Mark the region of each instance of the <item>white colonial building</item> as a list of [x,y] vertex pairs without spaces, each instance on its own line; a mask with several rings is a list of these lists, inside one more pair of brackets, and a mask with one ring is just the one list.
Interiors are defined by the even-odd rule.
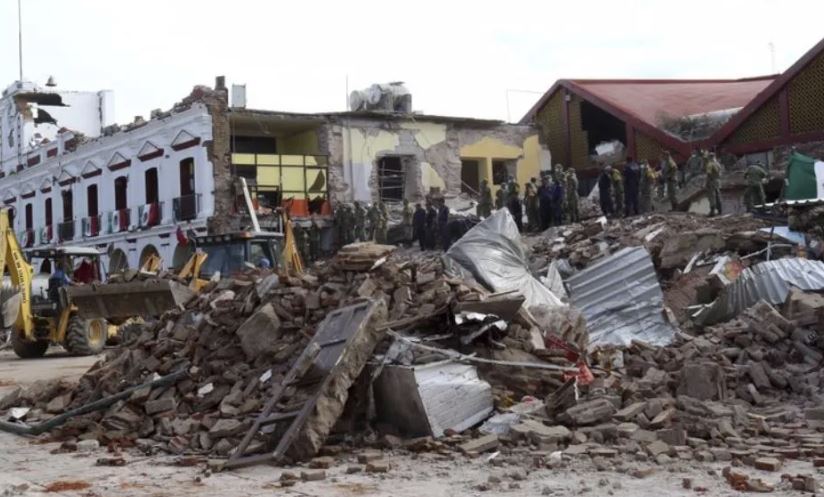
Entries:
[[59,244],[93,246],[108,254],[104,259],[108,271],[137,266],[150,254],[159,253],[167,266],[180,264],[189,249],[178,245],[176,233],[179,226],[186,230],[205,231],[207,219],[214,213],[214,174],[207,153],[207,144],[212,138],[212,120],[204,104],[196,101],[166,113],[155,112],[149,122],[136,118],[135,122],[122,128],[109,125],[112,106],[110,92],[61,92],[49,87],[41,88],[29,82],[17,82],[4,91],[0,100],[0,202],[12,208],[14,229],[25,248]]

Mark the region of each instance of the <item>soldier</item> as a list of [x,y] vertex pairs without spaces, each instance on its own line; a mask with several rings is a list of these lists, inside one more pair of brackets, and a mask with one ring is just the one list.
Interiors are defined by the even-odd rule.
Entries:
[[564,168],[561,163],[556,163],[552,171],[552,177],[554,181],[562,183],[564,182]]
[[598,181],[600,206],[603,214],[608,217],[612,216],[614,213],[612,198],[612,183],[611,174],[612,168],[610,165],[606,165],[602,171]]
[[493,206],[492,194],[486,179],[481,181],[480,192],[480,197],[477,209],[477,215],[484,218],[489,217]]
[[385,204],[382,202],[378,202],[376,209],[378,213],[375,228],[375,239],[376,243],[383,244],[387,244],[388,224],[388,213]]
[[579,205],[578,188],[579,187],[577,176],[574,169],[570,167],[567,170],[565,183],[566,207],[569,223],[576,223],[580,221],[578,203]]
[[304,264],[308,264],[310,261],[310,256],[309,249],[308,238],[302,227],[296,225],[293,227],[293,231],[296,247],[302,260]]
[[655,171],[651,168],[646,160],[643,160],[640,165],[639,188],[639,209],[641,214],[642,214],[652,211],[652,192],[656,182],[656,178]]
[[427,198],[426,205],[426,211],[425,224],[424,237],[426,241],[426,246],[427,250],[431,250],[435,248],[437,229],[437,211],[432,204],[431,200]]
[[540,228],[542,231],[547,229],[551,224],[553,219],[552,200],[552,189],[549,183],[549,176],[545,175],[541,177],[541,185],[538,189],[539,215],[540,219]]
[[445,198],[441,198],[437,218],[440,241],[441,246],[444,251],[448,250],[450,245],[449,228],[448,224],[449,222],[449,209],[445,202]]
[[551,200],[553,220],[553,224],[556,226],[560,226],[564,224],[565,204],[564,181],[559,170],[559,180],[552,182],[551,189]]
[[761,205],[765,203],[765,198],[764,185],[767,181],[769,175],[760,161],[749,165],[746,170],[744,175],[747,185],[744,198],[747,211],[751,213],[755,205]]
[[534,187],[534,183],[528,181],[525,185],[525,201],[527,221],[527,231],[535,231],[538,227],[539,220],[537,191]]
[[425,231],[426,227],[426,212],[420,203],[416,203],[415,210],[412,221],[412,233],[413,243],[416,239],[419,243],[419,246],[422,251],[426,249]]
[[344,226],[345,216],[344,211],[344,207],[342,203],[336,203],[334,210],[334,242],[337,249],[341,248],[345,243],[345,239],[344,235],[345,231]]
[[709,201],[710,209],[709,217],[711,217],[721,213],[720,188],[720,177],[721,171],[720,164],[714,159],[714,154],[710,154],[710,159],[706,163],[705,193]]
[[316,261],[320,259],[321,251],[321,231],[317,223],[314,215],[313,214],[309,230],[309,253],[311,261]]
[[355,201],[354,204],[353,214],[354,228],[354,237],[355,241],[366,241],[365,222],[366,224],[366,212],[359,201]]
[[670,152],[666,151],[663,159],[662,160],[662,175],[666,185],[667,196],[672,210],[676,210],[677,206],[676,192],[677,184],[677,165],[671,156]]
[[402,228],[403,242],[405,246],[411,246],[413,239],[413,211],[408,200],[403,198],[402,219],[401,224]]
[[624,213],[624,201],[625,197],[623,176],[620,170],[613,168],[611,170],[610,176],[614,202],[615,212],[616,216],[621,217]]
[[504,206],[504,185],[501,185],[496,192],[495,197],[495,209],[498,210],[503,208]]
[[640,169],[637,163],[631,157],[627,157],[627,162],[625,166],[624,173],[625,212],[627,217],[639,214],[639,195]]
[[518,228],[519,233],[523,231],[523,209],[519,193],[519,188],[517,183],[512,182],[509,186],[510,187],[507,206]]
[[376,234],[376,230],[379,224],[380,214],[379,209],[377,203],[373,203],[370,207],[367,212],[367,216],[369,224],[368,229],[367,235],[367,240],[374,241]]
[[698,175],[705,170],[704,165],[704,160],[701,151],[698,149],[694,149],[690,157],[686,163],[686,167],[687,181],[693,177]]

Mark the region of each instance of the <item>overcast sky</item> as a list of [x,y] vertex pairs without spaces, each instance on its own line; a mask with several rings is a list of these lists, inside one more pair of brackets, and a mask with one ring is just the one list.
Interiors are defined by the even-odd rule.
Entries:
[[[364,88],[374,82],[405,81],[412,93],[414,109],[430,113],[518,120],[540,95],[507,90],[545,91],[557,78],[738,78],[772,73],[770,42],[774,47],[775,70],[783,71],[824,36],[824,0],[568,1],[357,1],[267,1],[235,0],[224,2],[181,0],[23,0],[24,77],[42,84],[52,74],[62,89],[114,89],[117,121],[123,123],[154,108],[168,108],[198,84],[213,84],[215,75],[226,75],[228,83],[246,83],[249,107],[308,112],[345,110],[347,74],[350,89]],[[4,88],[17,78],[17,0],[0,0],[0,84]]]

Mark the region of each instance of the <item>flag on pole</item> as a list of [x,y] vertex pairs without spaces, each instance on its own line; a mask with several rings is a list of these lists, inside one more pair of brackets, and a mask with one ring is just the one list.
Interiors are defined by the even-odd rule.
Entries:
[[793,151],[788,164],[786,175],[786,185],[784,195],[784,200],[797,200],[820,199],[824,200],[824,161],[819,160]]

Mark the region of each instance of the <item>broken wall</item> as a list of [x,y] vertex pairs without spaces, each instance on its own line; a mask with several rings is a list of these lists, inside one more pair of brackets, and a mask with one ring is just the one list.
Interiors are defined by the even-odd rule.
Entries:
[[537,177],[541,169],[549,169],[551,162],[548,150],[539,143],[537,130],[531,126],[502,124],[480,125],[457,121],[425,121],[422,115],[416,119],[402,120],[377,117],[344,117],[331,124],[321,140],[321,148],[330,155],[330,190],[334,200],[373,202],[378,200],[379,192],[378,164],[383,157],[399,157],[404,167],[404,198],[419,202],[433,188],[438,188],[448,196],[460,195],[461,190],[461,159],[478,160],[481,168],[480,179],[492,179],[492,160],[515,160],[518,183],[525,183],[531,177]]

